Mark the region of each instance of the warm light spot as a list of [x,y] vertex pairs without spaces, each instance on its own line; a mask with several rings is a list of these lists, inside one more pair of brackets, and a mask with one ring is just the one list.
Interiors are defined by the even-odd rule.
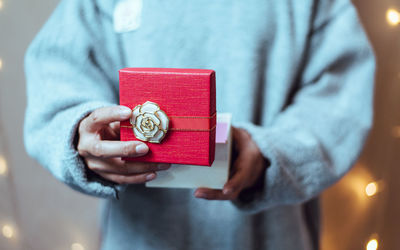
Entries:
[[0,155],[0,175],[2,175],[6,174],[7,170],[7,163],[4,157]]
[[394,26],[399,24],[400,22],[400,14],[397,10],[393,9],[388,9],[386,13],[386,18],[389,24]]
[[73,243],[71,246],[71,250],[84,250],[85,249],[81,244],[77,243]]
[[0,10],[3,9],[3,2],[4,1],[0,0]]
[[376,239],[372,239],[367,243],[366,248],[366,250],[377,250],[378,248],[378,241]]
[[13,228],[9,225],[4,225],[2,228],[2,233],[5,238],[12,238],[14,234],[14,232]]
[[[3,67],[3,62],[1,58],[0,59],[0,71]],[[2,0],[0,0],[0,1],[1,1]],[[0,5],[1,5],[1,4],[0,3]]]
[[393,126],[392,133],[393,137],[398,138],[400,138],[400,126],[395,126],[394,128]]
[[372,182],[368,184],[367,184],[365,188],[365,192],[367,196],[372,196],[376,194],[378,190],[378,186],[376,182]]

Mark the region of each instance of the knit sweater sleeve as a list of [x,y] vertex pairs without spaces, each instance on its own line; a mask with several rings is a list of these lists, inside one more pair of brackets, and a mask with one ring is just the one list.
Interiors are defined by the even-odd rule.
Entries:
[[375,59],[367,38],[358,20],[356,10],[348,0],[320,1],[310,38],[310,43],[304,69],[301,76],[301,87],[288,107],[282,111],[272,126],[265,127],[247,123],[237,124],[248,131],[264,156],[270,164],[266,171],[263,186],[256,191],[242,193],[241,198],[235,204],[241,209],[255,212],[275,206],[297,204],[315,197],[322,191],[340,179],[351,167],[355,162],[361,150],[372,123],[373,93],[373,85],[375,69]]
[[84,163],[78,154],[76,148],[76,132],[80,121],[91,112],[98,108],[111,105],[115,105],[118,101],[118,90],[115,84],[116,78],[108,72],[116,72],[120,66],[116,60],[116,56],[112,58],[107,55],[119,55],[115,47],[118,41],[112,41],[110,37],[101,37],[101,34],[107,33],[111,26],[102,19],[107,19],[93,1],[66,0],[61,2],[28,49],[25,59],[25,70],[27,82],[27,108],[25,117],[24,132],[25,146],[29,155],[35,158],[55,176],[75,189],[88,194],[103,197],[111,197],[116,195],[116,187],[111,183],[104,181],[87,171]]

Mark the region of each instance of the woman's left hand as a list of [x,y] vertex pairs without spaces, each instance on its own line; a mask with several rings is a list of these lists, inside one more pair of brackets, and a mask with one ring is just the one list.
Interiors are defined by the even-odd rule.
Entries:
[[234,145],[238,153],[237,157],[233,164],[232,168],[230,170],[230,178],[224,186],[222,190],[203,188],[198,188],[194,194],[195,197],[210,200],[236,200],[242,190],[253,187],[265,173],[266,166],[265,161],[259,149],[248,133],[243,129],[232,127],[233,131],[232,132]]

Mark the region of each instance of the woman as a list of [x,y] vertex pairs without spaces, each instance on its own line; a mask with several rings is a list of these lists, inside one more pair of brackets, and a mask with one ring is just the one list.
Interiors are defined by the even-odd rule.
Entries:
[[[75,189],[88,194],[106,198],[104,215],[102,249],[318,249],[318,195],[345,174],[357,158],[372,123],[373,78],[375,66],[373,53],[357,17],[356,11],[349,0],[329,0],[281,1],[259,0],[241,1],[213,0],[191,1],[180,0],[168,1],[153,0],[95,1],[66,0],[61,3],[27,51],[26,64],[28,102],[25,127],[25,142],[28,153],[36,158],[58,178]],[[232,166],[232,175],[222,190],[199,189],[195,191],[167,189],[147,189],[141,184],[156,178],[156,172],[170,167],[166,165],[122,162],[121,156],[137,156],[149,152],[144,143],[111,141],[118,139],[118,121],[129,119],[130,109],[118,105],[118,70],[125,67],[211,68],[217,72],[217,111],[233,113],[234,139],[239,154]],[[120,184],[131,184],[124,188]]]

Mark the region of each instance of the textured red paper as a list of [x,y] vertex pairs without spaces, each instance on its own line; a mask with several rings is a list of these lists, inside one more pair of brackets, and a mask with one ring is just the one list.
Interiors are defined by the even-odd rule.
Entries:
[[[126,158],[124,160],[135,161],[169,163],[195,165],[211,166],[214,160],[215,150],[215,125],[216,121],[215,116],[216,109],[215,84],[215,74],[214,70],[196,69],[139,68],[127,68],[119,70],[120,84],[120,104],[131,108],[149,101],[157,103],[160,107],[171,119],[170,124],[170,128],[165,137],[159,144],[144,142],[150,147],[150,151],[146,156],[135,158]],[[121,141],[138,140],[134,135],[132,129],[127,127],[131,125],[128,121],[121,122]],[[195,130],[206,127],[211,131],[175,131],[170,129],[177,128]]]

